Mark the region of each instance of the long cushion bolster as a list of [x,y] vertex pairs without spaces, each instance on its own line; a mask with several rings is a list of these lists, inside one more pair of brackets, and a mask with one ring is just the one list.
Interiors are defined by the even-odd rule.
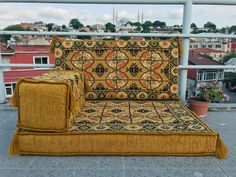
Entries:
[[19,113],[18,111],[19,116],[17,127],[25,129],[39,131],[45,131],[60,132],[65,130],[71,127],[72,123],[78,114],[83,108],[85,100],[85,82],[83,74],[79,72],[75,71],[52,71],[36,77],[29,79],[20,79],[17,84],[12,100],[12,104],[18,107]]

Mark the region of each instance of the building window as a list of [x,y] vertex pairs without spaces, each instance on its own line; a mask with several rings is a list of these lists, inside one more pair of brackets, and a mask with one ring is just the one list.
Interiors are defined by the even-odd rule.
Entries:
[[224,78],[224,73],[222,72],[218,72],[218,80],[223,80]]
[[5,93],[7,97],[9,97],[13,95],[13,92],[15,88],[16,84],[17,83],[6,83],[5,86]]
[[198,73],[197,81],[198,80],[199,81],[203,80],[202,77],[203,73]]
[[202,45],[202,48],[206,48],[206,45]]
[[208,48],[212,48],[212,45],[208,45]]
[[221,48],[221,45],[216,45],[216,48]]
[[199,72],[197,78],[198,81],[209,81],[218,80],[222,80],[224,79],[224,75],[223,71],[213,72],[206,71],[204,72]]
[[207,72],[209,73],[205,73],[204,81],[205,79],[205,81],[214,80],[216,79],[216,73],[214,72]]
[[[34,64],[49,64],[49,57],[47,56],[34,56],[33,59]],[[34,67],[37,68],[43,68],[41,67]],[[47,68],[46,66],[45,68]]]

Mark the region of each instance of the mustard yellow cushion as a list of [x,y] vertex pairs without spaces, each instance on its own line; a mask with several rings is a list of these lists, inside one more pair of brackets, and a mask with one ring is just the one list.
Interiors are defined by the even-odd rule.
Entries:
[[64,131],[69,128],[70,128],[74,120],[78,114],[83,108],[85,100],[85,83],[84,79],[83,74],[75,71],[52,71],[36,77],[32,79],[21,79],[18,81],[12,101],[14,105],[18,107],[19,113],[18,128],[37,131],[48,131],[57,132]]

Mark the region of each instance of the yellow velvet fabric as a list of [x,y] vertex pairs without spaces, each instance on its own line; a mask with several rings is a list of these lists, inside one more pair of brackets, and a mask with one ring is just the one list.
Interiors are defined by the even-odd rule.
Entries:
[[72,123],[79,113],[83,108],[85,100],[84,94],[84,81],[83,77],[80,72],[72,71],[53,71],[36,77],[32,79],[20,79],[17,84],[13,97],[11,101],[13,105],[18,107],[19,113],[18,118],[19,116],[17,127],[29,130],[42,131],[53,131],[57,132],[64,131],[71,127]]
[[185,133],[158,133],[154,134],[142,133],[75,133],[72,132],[68,133],[47,133],[25,132],[20,132],[20,131],[15,134],[14,141],[9,151],[9,155],[24,154],[55,155],[94,155],[92,154],[101,155],[164,155],[187,156],[199,156],[210,155],[215,156],[220,159],[223,159],[227,157],[228,151],[226,147],[216,133],[205,134]]
[[214,155],[220,158],[226,158],[228,151],[218,134],[211,129],[200,119],[187,108],[179,101],[126,101],[108,100],[106,101],[86,101],[85,105],[70,129],[60,133],[42,133],[22,130],[18,130],[14,136],[12,143],[9,150],[9,154],[13,155],[20,154],[64,155],[83,154],[112,154],[116,155],[120,154],[129,155],[181,155],[185,156],[196,155]]
[[[61,69],[78,71],[83,72],[85,78],[79,81],[80,88],[76,92],[70,79],[53,81],[53,77],[39,78],[31,80],[27,79],[22,79],[18,81],[12,104],[19,108],[19,120],[18,129],[15,133],[8,151],[9,155],[24,154],[57,155],[71,155],[82,154],[89,155],[93,154],[102,155],[168,155],[191,156],[213,155],[220,159],[227,158],[228,150],[221,138],[184,105],[178,101],[178,71],[179,55],[181,51],[180,41],[174,39],[162,41],[75,41],[54,38],[50,49],[55,52],[56,60],[55,65]],[[93,101],[86,101],[87,105],[83,108],[84,93],[85,89],[89,90],[85,97]],[[123,101],[112,100],[115,99],[127,99],[129,101]],[[169,98],[169,102],[160,102]],[[61,71],[66,73],[71,71]]]

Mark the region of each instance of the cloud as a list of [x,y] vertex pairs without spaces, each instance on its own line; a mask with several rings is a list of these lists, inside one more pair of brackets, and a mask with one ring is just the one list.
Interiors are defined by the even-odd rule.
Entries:
[[48,6],[49,7],[34,9],[36,10],[32,13],[34,13],[36,17],[45,19],[46,18],[47,18],[51,20],[65,20],[69,18],[72,18],[73,16],[71,14],[68,10],[60,9],[62,8],[55,8]]
[[[138,17],[138,11],[135,12],[126,10],[121,10],[123,11],[118,11],[117,16],[118,14],[118,22],[119,20],[120,19],[125,18],[131,21],[137,21]],[[109,14],[106,14],[108,13],[100,15],[97,19],[96,17],[96,20],[101,23],[112,22],[113,19],[112,14],[113,13]],[[140,15],[140,21],[141,19],[142,12],[143,12],[144,16],[144,20],[155,19],[156,15],[157,16],[153,11],[149,10],[145,10],[145,11],[139,11]]]
[[175,9],[171,9],[168,13],[167,19],[168,18],[174,19],[172,18],[177,19],[182,18],[183,14],[183,8],[173,8]]
[[[118,19],[125,18],[129,20],[133,21],[137,19],[137,14],[135,14],[131,12],[125,11],[127,10],[123,10],[118,12],[117,11],[118,21],[120,20]],[[99,16],[96,18],[96,22],[103,23],[112,22],[113,20],[112,12],[111,14],[106,13],[104,14],[103,14]]]
[[[0,29],[12,24],[16,24],[22,22],[28,22],[43,21],[47,23],[52,22],[58,24],[68,24],[71,18],[77,18],[84,24],[92,24],[101,23],[112,22],[112,5],[76,5],[55,4],[51,5],[47,4],[1,4],[0,9]],[[130,6],[126,5],[116,5],[115,7],[118,12],[118,20],[121,18],[127,18],[128,20],[137,21],[138,9],[140,13],[140,19],[142,11],[144,14],[144,21],[149,20],[153,21],[158,20],[165,21],[167,25],[180,24],[182,23],[183,10],[183,6],[179,6],[173,5],[169,6],[159,5],[145,5],[139,6],[134,5]],[[235,6],[193,6],[192,22],[194,22],[199,26],[201,26],[208,21],[211,21],[220,27],[227,26],[236,25],[235,19],[236,15]]]
[[144,17],[150,19],[154,19],[158,17],[159,15],[159,13],[157,12],[155,12],[151,10],[146,10],[142,11],[144,15]]
[[137,14],[131,13],[133,12],[128,12],[127,10],[123,10],[118,12],[118,17],[121,18],[126,18],[130,20],[134,20],[137,19]]
[[193,6],[193,8],[192,21],[195,22],[196,21],[199,25],[204,26],[202,25],[209,21],[210,21],[216,24],[218,28],[219,27],[223,27],[227,26],[236,25],[235,18],[236,18],[236,14],[235,7],[233,6]]
[[95,21],[95,23],[103,23],[112,22],[112,15],[108,14],[105,14],[98,16]]
[[[32,6],[26,10],[25,8],[19,8],[18,9],[16,5],[4,5],[0,7],[0,28],[3,28],[7,26],[12,24],[16,24],[22,22],[28,22],[43,21],[48,23],[50,22],[61,23],[59,22],[64,23],[65,21],[68,23],[70,19],[81,17],[79,18],[83,20],[87,20],[90,18],[90,14],[88,10],[79,10],[79,11],[75,13],[73,11],[73,13],[66,9],[58,8],[50,6],[42,7],[35,6],[35,7]],[[11,10],[14,9],[14,11]]]

